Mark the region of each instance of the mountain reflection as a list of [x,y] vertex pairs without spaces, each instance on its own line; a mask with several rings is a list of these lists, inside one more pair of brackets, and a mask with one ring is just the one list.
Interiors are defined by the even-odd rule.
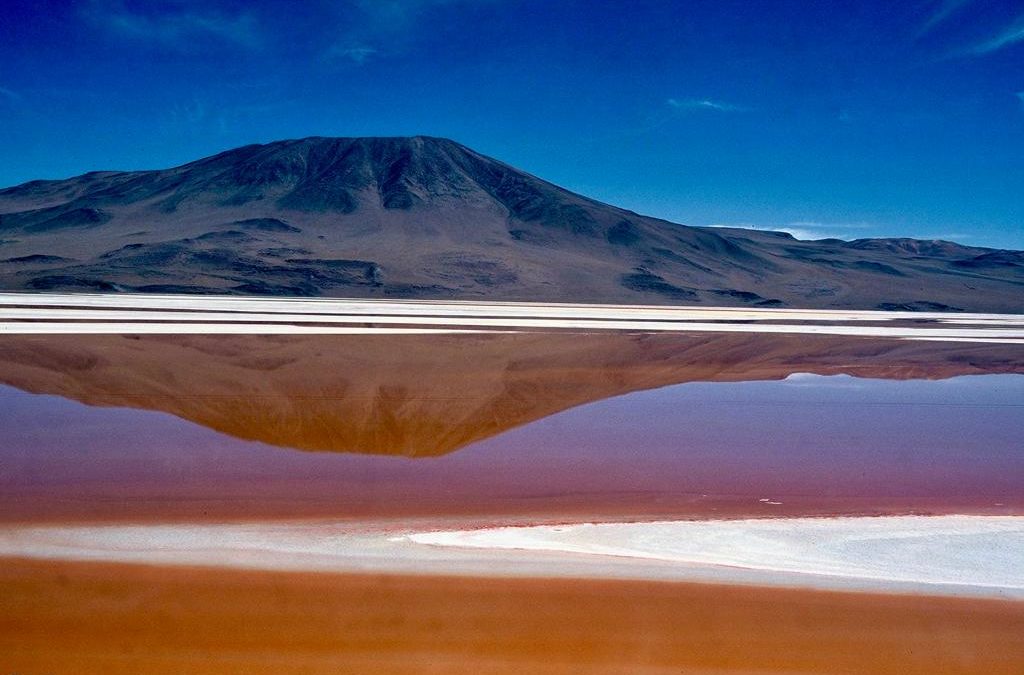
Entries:
[[576,406],[635,391],[688,382],[728,382],[782,379],[796,372],[890,379],[936,379],[972,374],[1024,372],[1024,355],[1017,345],[951,343],[838,337],[730,334],[692,336],[612,333],[579,334],[557,333],[403,336],[350,336],[160,335],[5,336],[0,339],[0,382],[29,392],[57,395],[95,406],[116,406],[161,411],[235,437],[300,450],[425,457],[448,454],[474,442]]

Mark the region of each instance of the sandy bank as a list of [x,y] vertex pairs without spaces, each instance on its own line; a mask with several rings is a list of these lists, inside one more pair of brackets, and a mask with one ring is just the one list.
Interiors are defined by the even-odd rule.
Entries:
[[903,675],[964,674],[1007,675],[1019,673],[1024,662],[1024,603],[993,600],[880,595],[627,581],[503,579],[361,575],[326,575],[61,562],[5,560],[0,566],[1,652],[5,669],[26,673],[245,673],[278,675],[296,673],[566,673],[705,674],[890,673]]

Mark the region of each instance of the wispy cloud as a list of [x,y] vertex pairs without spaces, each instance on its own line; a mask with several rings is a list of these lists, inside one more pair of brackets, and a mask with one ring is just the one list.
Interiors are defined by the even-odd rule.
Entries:
[[916,236],[913,238],[925,240],[937,240],[955,242],[969,241],[970,240],[976,239],[975,235],[958,232],[942,232],[938,233],[928,233]]
[[985,55],[1011,46],[1024,40],[1024,13],[1016,18],[1012,23],[988,39],[973,46],[968,50],[970,54],[979,55]]
[[379,53],[379,49],[365,45],[351,45],[347,46],[337,45],[333,45],[326,52],[324,58],[329,61],[342,60],[348,60],[358,65],[362,65],[375,55]]
[[982,57],[1004,49],[1012,47],[1024,41],[1024,14],[1019,14],[1014,20],[1000,28],[990,31],[990,36],[985,39],[971,43],[948,54],[949,57]]
[[190,49],[197,38],[204,38],[248,48],[259,46],[262,41],[258,23],[253,15],[247,12],[229,13],[209,8],[206,4],[187,2],[171,6],[163,6],[147,12],[130,9],[117,0],[94,0],[83,7],[82,14],[86,20],[112,34],[123,38],[149,42],[169,47]]
[[876,229],[873,224],[860,222],[848,223],[825,223],[809,221],[797,221],[778,225],[763,225],[751,223],[717,223],[708,226],[723,228],[738,228],[787,233],[800,240],[810,241],[824,239],[837,239],[850,240],[863,237],[869,234],[868,230]]
[[740,112],[746,110],[741,106],[722,101],[709,99],[684,99],[668,98],[666,104],[670,107],[677,110],[709,110],[721,112]]
[[919,38],[930,32],[957,12],[973,0],[943,0],[938,3],[935,10],[922,25],[917,34]]
[[1019,12],[1011,19],[1004,13],[991,11],[993,6],[971,0],[937,0],[933,5],[934,9],[921,25],[916,34],[916,39],[922,39],[932,33],[941,32],[945,37],[939,36],[940,40],[959,40],[959,45],[938,58],[960,58],[981,57],[1013,46],[1024,41],[1024,13]]
[[840,239],[855,239],[867,235],[869,230],[876,229],[873,224],[864,222],[842,223],[828,223],[809,221],[794,221],[786,224],[781,230],[792,234],[795,238],[803,240],[810,240],[831,238]]
[[1022,106],[1023,108],[1024,106],[1024,91],[1019,91],[1014,94]]
[[618,135],[635,136],[652,132],[678,120],[683,116],[704,111],[711,113],[737,113],[749,111],[746,107],[723,101],[704,98],[669,98],[664,100],[664,105],[655,107],[643,124],[639,124],[635,127],[625,129]]

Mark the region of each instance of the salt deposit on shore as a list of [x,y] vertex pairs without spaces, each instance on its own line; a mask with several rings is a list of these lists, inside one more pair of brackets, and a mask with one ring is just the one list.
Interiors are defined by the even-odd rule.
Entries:
[[406,536],[412,541],[428,545],[540,551],[645,559],[687,564],[722,565],[766,572],[781,572],[923,584],[944,584],[998,588],[1024,593],[1024,517],[958,516],[916,516],[765,519],[636,523],[611,523],[497,528],[480,530],[418,533]]
[[[249,333],[253,334],[450,332],[484,330],[665,331],[727,333],[815,334],[1024,344],[1024,316],[1012,315],[726,308],[548,304],[534,303],[392,301],[363,300],[109,294],[44,294],[0,293],[0,334],[37,333]],[[914,325],[892,325],[896,322],[914,322]]]
[[81,560],[299,571],[404,573],[454,575],[650,579],[975,596],[1024,597],[1024,516],[900,516],[896,517],[816,518],[618,523],[510,527],[449,531],[430,530],[429,523],[419,523],[414,531],[398,523],[372,525],[330,522],[188,524],[11,526],[0,530],[0,556],[60,560]]

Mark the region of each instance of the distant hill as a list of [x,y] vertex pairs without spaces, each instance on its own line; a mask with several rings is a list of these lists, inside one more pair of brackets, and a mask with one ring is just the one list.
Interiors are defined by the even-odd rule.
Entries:
[[0,191],[0,289],[258,294],[262,295],[513,300],[827,308],[1024,311],[1024,252],[969,247],[949,242],[889,239],[799,241],[785,233],[726,228],[690,227],[644,216],[580,196],[443,138],[311,138],[246,146],[171,169],[129,172],[96,172],[65,180],[32,182]]

